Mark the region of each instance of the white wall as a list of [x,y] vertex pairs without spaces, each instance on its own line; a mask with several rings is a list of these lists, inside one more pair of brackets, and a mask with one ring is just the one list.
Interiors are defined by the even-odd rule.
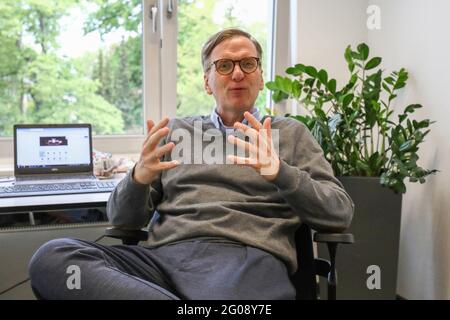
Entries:
[[329,72],[329,77],[336,79],[339,87],[347,82],[349,78],[349,73],[346,62],[344,58],[344,51],[349,44],[354,48],[359,44],[367,41],[366,14],[367,0],[297,0],[297,8],[298,16],[296,30],[297,56],[293,57],[294,61],[316,66],[318,68],[323,68]]
[[438,121],[431,126],[431,131],[421,149],[419,164],[426,168],[436,168],[442,171],[428,179],[424,185],[411,184],[407,185],[408,191],[403,198],[398,287],[398,293],[409,299],[450,299],[450,131],[450,119],[448,115],[450,108],[450,43],[449,39],[450,25],[450,0],[371,0],[371,4],[378,5],[381,11],[381,30],[369,31],[369,44],[375,54],[383,57],[383,66],[389,70],[405,67],[409,72],[409,81],[404,91],[397,99],[397,105],[402,108],[411,103],[421,103],[424,107],[416,116],[420,118],[428,118]]
[[[398,294],[408,299],[450,299],[450,118],[447,114],[450,109],[450,31],[450,1],[444,0],[297,0],[297,21],[293,21],[298,34],[294,35],[297,45],[293,62],[300,62],[324,68],[338,81],[338,86],[348,79],[348,73],[343,54],[346,47],[350,43],[353,47],[362,42],[368,43],[371,53],[382,57],[384,69],[392,71],[405,67],[409,72],[410,77],[406,87],[396,100],[396,104],[402,109],[409,103],[420,103],[425,107],[416,114],[418,118],[429,118],[438,122],[431,126],[431,131],[421,149],[419,164],[426,168],[436,168],[442,171],[435,176],[429,177],[424,185],[416,184],[407,184],[408,191],[404,196],[403,201],[398,280]],[[379,5],[381,12],[381,30],[368,30],[366,24],[368,16],[366,11],[369,4]]]
[[[367,41],[367,34],[365,13],[367,6],[367,0],[290,0],[291,6],[291,29],[290,36],[291,40],[290,53],[291,65],[298,63],[314,66],[319,69],[324,68],[329,74],[329,78],[337,79],[337,89],[348,83],[349,75],[347,64],[344,58],[345,48],[350,44],[354,49],[359,44]],[[297,109],[295,102],[290,101],[287,105],[282,103],[275,106],[276,113],[283,114],[287,111],[293,113],[302,113],[301,109]]]

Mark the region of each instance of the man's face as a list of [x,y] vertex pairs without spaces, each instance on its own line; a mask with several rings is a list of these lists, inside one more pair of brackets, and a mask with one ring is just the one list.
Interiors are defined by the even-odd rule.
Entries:
[[[264,83],[260,66],[252,73],[248,74],[243,72],[237,62],[233,71],[230,75],[222,75],[217,72],[214,65],[204,74],[204,83],[206,92],[213,95],[216,101],[218,111],[227,111],[242,112],[250,110],[254,105],[260,90],[264,89]],[[248,57],[258,57],[257,51],[251,40],[245,37],[239,36],[225,40],[214,48],[209,58],[209,64],[219,59],[226,59],[239,60]]]

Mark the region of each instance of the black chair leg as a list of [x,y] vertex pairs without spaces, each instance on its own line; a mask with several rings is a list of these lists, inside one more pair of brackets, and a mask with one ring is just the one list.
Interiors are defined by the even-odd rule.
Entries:
[[328,276],[328,300],[336,300],[337,275],[335,262],[337,249],[337,243],[327,243],[328,248],[330,257],[330,272]]

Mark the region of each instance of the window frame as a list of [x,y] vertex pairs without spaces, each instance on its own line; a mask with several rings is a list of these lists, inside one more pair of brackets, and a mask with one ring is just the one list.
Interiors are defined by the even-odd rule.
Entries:
[[[144,130],[146,130],[146,119],[157,121],[166,116],[171,117],[176,117],[176,86],[177,78],[176,74],[177,44],[177,0],[142,0],[142,7],[142,56],[143,78],[143,117],[142,121]],[[289,13],[292,1],[280,0],[274,0],[273,16],[270,22],[273,26],[271,49],[267,53],[271,66],[266,72],[267,76],[266,81],[273,80],[274,75],[282,73],[290,62],[289,45],[290,41],[289,28],[291,17]],[[93,147],[98,150],[115,154],[139,154],[145,134],[138,135],[123,135],[93,136]],[[0,158],[13,158],[13,137],[0,137]],[[153,32],[153,25],[154,21],[150,19],[151,6],[156,6],[158,10],[155,23],[156,32]],[[171,18],[167,13],[170,1],[173,8],[173,12]],[[268,102],[272,108],[271,91],[267,90]]]

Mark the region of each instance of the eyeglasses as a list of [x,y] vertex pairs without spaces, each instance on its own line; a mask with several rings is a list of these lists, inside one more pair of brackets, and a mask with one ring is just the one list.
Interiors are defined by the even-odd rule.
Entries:
[[227,75],[231,74],[234,70],[236,63],[239,63],[240,68],[244,73],[249,74],[255,72],[260,64],[260,58],[254,57],[247,57],[240,60],[225,59],[221,59],[217,60],[210,64],[210,68],[214,64],[217,72],[222,75]]

